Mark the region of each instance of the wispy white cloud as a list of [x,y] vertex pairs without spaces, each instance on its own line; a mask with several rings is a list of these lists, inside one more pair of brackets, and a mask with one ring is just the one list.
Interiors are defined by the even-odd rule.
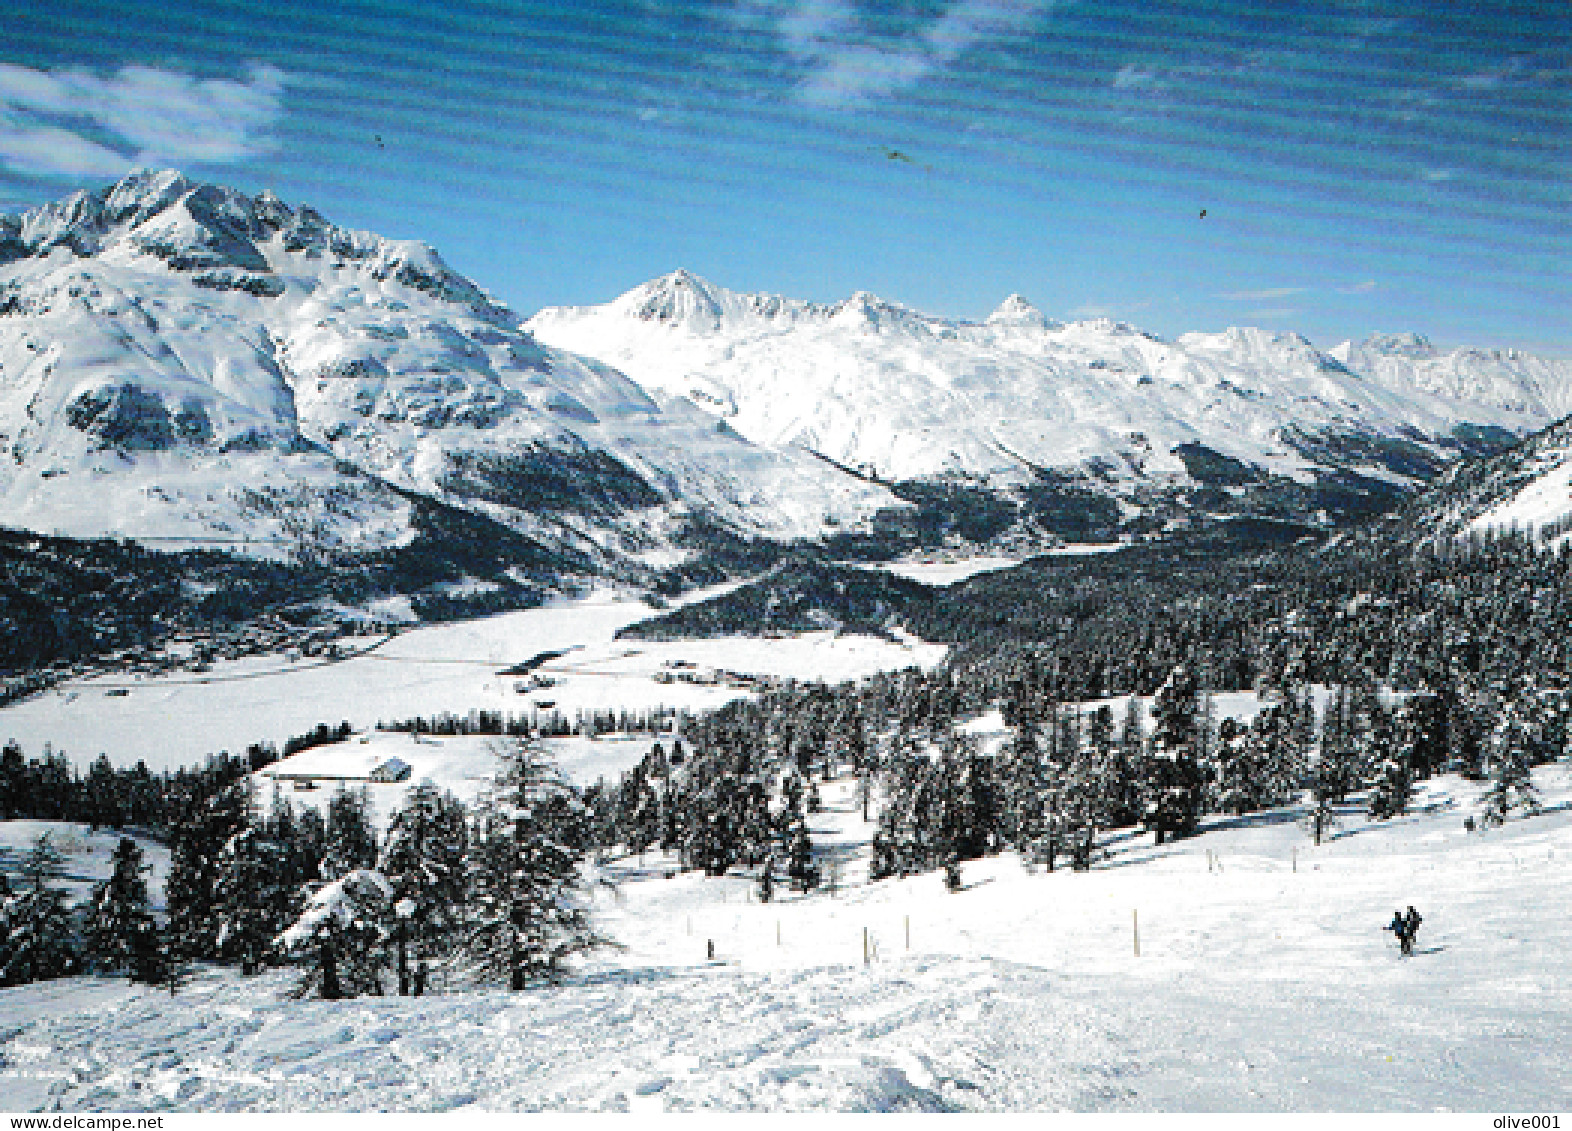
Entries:
[[253,66],[243,81],[197,78],[183,73],[129,65],[107,77],[83,70],[48,71],[0,63],[0,163],[12,171],[31,174],[112,175],[135,165],[195,163],[218,165],[242,162],[272,149],[271,129],[281,112],[286,75],[271,66]]
[[1304,293],[1309,289],[1304,287],[1283,287],[1257,290],[1251,290],[1228,292],[1218,294],[1214,297],[1230,301],[1241,301],[1250,302],[1269,301]]
[[1340,294],[1360,294],[1372,292],[1379,288],[1376,280],[1366,280],[1357,283],[1335,288]]
[[870,32],[856,5],[847,0],[798,0],[777,20],[777,28],[793,57],[807,69],[796,93],[805,103],[833,109],[860,106],[895,94],[948,67],[977,44],[1023,30],[1037,14],[1052,8],[1056,0],[958,0],[939,16],[907,35],[881,38]]
[[99,175],[112,176],[124,172],[130,163],[127,157],[66,128],[41,123],[26,116],[0,109],[0,164],[12,171],[26,174]]
[[1112,81],[1112,85],[1115,89],[1126,90],[1139,89],[1152,86],[1157,82],[1155,74],[1151,71],[1141,69],[1132,64],[1126,64],[1116,73]]
[[1297,317],[1303,312],[1297,308],[1276,307],[1272,308],[1252,310],[1245,313],[1245,317],[1255,320],[1264,321],[1279,321],[1292,319]]

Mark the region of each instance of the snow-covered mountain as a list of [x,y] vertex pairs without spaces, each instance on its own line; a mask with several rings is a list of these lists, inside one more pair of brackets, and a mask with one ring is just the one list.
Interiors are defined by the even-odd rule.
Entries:
[[680,270],[636,288],[603,306],[547,308],[525,324],[539,340],[616,365],[653,393],[686,398],[760,445],[802,447],[886,482],[949,475],[1001,486],[1030,482],[1046,468],[1084,476],[1084,482],[1136,502],[1142,488],[1208,482],[1236,486],[1273,477],[1306,485],[1354,475],[1401,487],[1425,479],[1461,452],[1498,445],[1572,411],[1572,363],[1470,349],[1439,353],[1418,337],[1380,337],[1322,352],[1302,337],[1238,328],[1165,340],[1107,318],[1061,324],[1013,294],[981,324],[936,318],[862,292],[834,305],[735,293]]
[[885,491],[801,452],[752,444],[683,398],[663,402],[608,366],[538,344],[513,314],[449,268],[428,245],[338,228],[309,207],[292,208],[268,193],[253,197],[165,172],[134,173],[117,184],[0,220],[0,464],[0,524],[80,536],[249,541],[254,552],[305,545],[350,550],[403,545],[413,537],[412,509],[422,497],[484,514],[541,542],[607,561],[655,553],[685,516],[700,511],[750,532],[792,536],[818,533],[824,520],[848,520],[895,502]]
[[1410,543],[1431,543],[1477,534],[1516,532],[1535,535],[1551,544],[1563,543],[1572,527],[1572,419],[1563,419],[1503,453],[1458,465],[1390,517],[1387,528],[1398,540]]
[[[1203,511],[1331,521],[1385,508],[1396,491],[1431,477],[1460,453],[1492,450],[1572,409],[1572,365],[1512,353],[1438,352],[1418,337],[1383,337],[1322,352],[1300,337],[1240,328],[1166,341],[1112,320],[1057,323],[1014,294],[980,324],[940,319],[863,292],[833,305],[728,291],[680,270],[597,307],[549,308],[525,322],[447,266],[430,246],[336,227],[312,209],[188,180],[171,172],[143,172],[20,215],[0,219],[0,524],[77,536],[116,535],[175,545],[234,542],[254,553],[375,550],[410,544],[434,505],[480,514],[582,564],[673,561],[673,541],[695,515],[768,537],[814,536],[896,508],[950,510],[902,532],[909,542],[959,533],[991,537],[1013,525],[1106,535],[1130,518],[1155,524]],[[1329,501],[1329,491],[1372,495],[1370,503]],[[964,492],[935,496],[922,480]]]

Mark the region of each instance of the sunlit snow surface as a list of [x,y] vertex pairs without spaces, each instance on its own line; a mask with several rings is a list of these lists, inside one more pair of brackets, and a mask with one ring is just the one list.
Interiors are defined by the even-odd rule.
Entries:
[[[44,695],[0,709],[0,740],[15,738],[29,756],[37,756],[46,741],[84,766],[102,751],[119,767],[142,759],[154,770],[195,763],[221,749],[236,753],[261,740],[278,744],[317,725],[348,719],[357,730],[414,716],[482,709],[526,714],[546,701],[571,718],[576,710],[716,706],[749,693],[735,687],[656,682],[652,677],[677,661],[749,674],[840,681],[913,665],[930,667],[941,661],[947,648],[911,639],[893,641],[823,632],[768,639],[744,637],[672,642],[615,641],[617,629],[657,613],[626,595],[605,593],[584,600],[408,631],[353,659],[330,663],[269,656],[215,664],[210,672],[140,678],[120,674],[65,683]],[[568,650],[536,671],[559,682],[547,691],[520,693],[521,678],[498,674],[545,651]],[[690,595],[690,600],[715,595],[709,590]]]
[[[810,820],[822,851],[842,856],[839,892],[751,903],[747,878],[666,877],[668,862],[653,855],[608,867],[620,890],[597,896],[597,924],[627,948],[606,953],[558,988],[329,1003],[286,1001],[289,976],[206,972],[178,997],[103,980],[80,979],[0,991],[0,1108],[83,1110],[805,1110],[1565,1110],[1572,1101],[1572,989],[1564,970],[1572,938],[1572,775],[1565,764],[1536,771],[1550,813],[1482,834],[1462,829],[1481,787],[1445,777],[1420,790],[1416,815],[1372,827],[1351,806],[1335,839],[1316,849],[1286,811],[1209,822],[1201,836],[1157,850],[1146,837],[1116,840],[1111,857],[1089,873],[1027,874],[1012,856],[965,865],[965,890],[948,896],[937,875],[864,884],[866,827],[855,816],[846,780],[825,790],[829,811]],[[1382,925],[1409,902],[1425,915],[1415,958],[1403,961]],[[1140,955],[1134,955],[1132,913],[1139,913]],[[864,929],[876,951],[864,965]]]
[[[912,558],[871,564],[851,563],[863,569],[884,571],[932,586],[948,586],[983,573],[1006,569],[1022,564],[1025,558],[985,555],[978,556],[954,555]],[[1048,550],[1046,556],[1076,556],[1114,552],[1124,548],[1125,543],[1071,543]]]

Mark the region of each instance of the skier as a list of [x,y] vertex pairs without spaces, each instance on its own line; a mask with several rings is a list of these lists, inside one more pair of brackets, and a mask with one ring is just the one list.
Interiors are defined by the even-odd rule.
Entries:
[[1405,954],[1413,955],[1413,946],[1422,918],[1413,905],[1408,905],[1405,921],[1407,939]]
[[1402,911],[1394,911],[1393,921],[1385,929],[1393,932],[1399,941],[1401,954],[1407,957],[1411,952],[1411,938],[1408,928],[1408,923]]

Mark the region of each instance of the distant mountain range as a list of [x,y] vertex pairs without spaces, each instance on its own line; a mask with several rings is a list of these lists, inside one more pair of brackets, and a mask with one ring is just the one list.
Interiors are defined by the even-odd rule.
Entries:
[[1015,295],[980,324],[936,318],[862,292],[833,305],[732,292],[679,270],[600,306],[547,308],[526,322],[449,268],[428,245],[341,229],[310,208],[192,181],[170,171],[141,173],[0,222],[0,526],[80,537],[115,535],[165,547],[217,545],[261,557],[386,554],[456,524],[483,541],[491,529],[525,541],[565,574],[648,577],[705,549],[701,530],[741,539],[827,539],[836,550],[877,552],[931,542],[1104,538],[1241,515],[1328,528],[1381,511],[1465,455],[1490,455],[1572,410],[1572,364],[1511,352],[1437,351],[1418,336],[1385,336],[1320,352],[1302,337],[1242,328],[1165,340],[1110,320],[1058,323]]
[[818,534],[826,520],[850,521],[895,501],[885,492],[798,450],[751,444],[682,397],[658,400],[606,365],[543,345],[427,245],[338,228],[311,209],[189,181],[175,172],[147,172],[0,222],[0,478],[0,524],[75,536],[116,535],[173,545],[218,543],[258,554],[379,551],[411,541],[422,502],[471,512],[562,554],[584,571],[671,560],[685,524],[696,514],[751,534],[790,537]]
[[1166,340],[1108,319],[1060,323],[1013,294],[981,324],[939,319],[864,293],[831,305],[729,291],[681,270],[634,289],[603,306],[546,308],[525,323],[536,339],[619,367],[654,395],[685,397],[754,442],[779,448],[800,447],[882,483],[937,479],[978,484],[1024,498],[1045,484],[1070,485],[1118,501],[1117,526],[1145,517],[1184,522],[1203,512],[1260,514],[1330,525],[1379,510],[1462,455],[1493,452],[1572,410],[1572,364],[1509,351],[1437,350],[1417,335],[1385,335],[1320,351],[1302,337],[1239,328]]

